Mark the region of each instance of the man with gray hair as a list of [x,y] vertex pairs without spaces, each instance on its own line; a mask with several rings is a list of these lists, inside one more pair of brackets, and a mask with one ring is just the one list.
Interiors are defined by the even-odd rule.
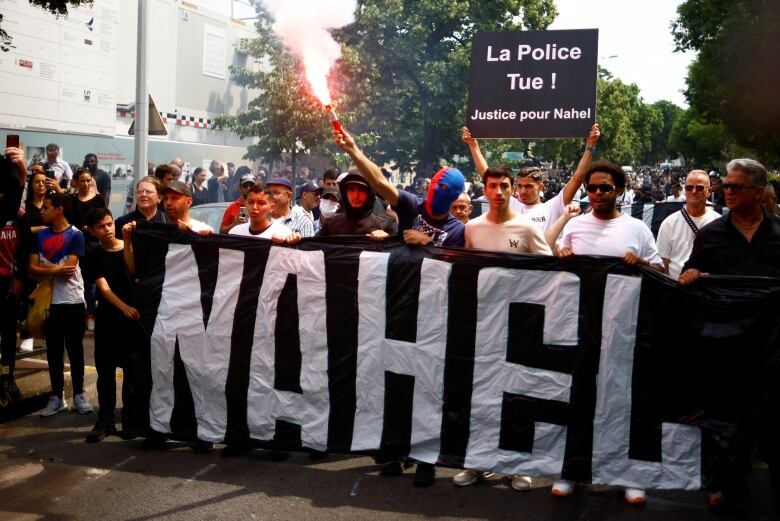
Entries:
[[702,170],[693,170],[688,174],[685,184],[685,199],[686,205],[680,210],[669,215],[661,224],[656,241],[659,253],[670,276],[674,279],[678,279],[683,264],[689,257],[692,249],[695,236],[701,228],[719,217],[718,213],[705,205],[709,196],[710,184],[708,174]]
[[[763,165],[753,159],[734,159],[727,166],[727,176],[723,188],[729,213],[707,225],[696,234],[691,255],[685,264],[678,282],[688,286],[709,273],[723,275],[780,277],[780,217],[767,213],[762,207],[762,198],[768,182],[767,172]],[[780,434],[780,360],[762,360],[765,373],[756,377],[763,377],[764,389],[764,405],[761,416],[763,424],[758,451],[769,465],[769,472],[774,491],[776,512],[780,512],[780,446],[777,442]],[[715,488],[709,495],[709,504],[715,506],[722,504],[731,494],[738,493],[745,483],[744,471],[745,461],[737,460],[717,474]]]

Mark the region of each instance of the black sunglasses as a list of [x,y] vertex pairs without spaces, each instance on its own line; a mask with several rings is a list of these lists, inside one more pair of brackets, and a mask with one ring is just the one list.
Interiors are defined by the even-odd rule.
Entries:
[[689,192],[693,191],[698,192],[702,192],[707,188],[703,185],[694,185],[686,184],[685,187],[685,191]]
[[609,193],[615,190],[615,186],[605,183],[600,184],[588,184],[586,187],[586,191],[589,193],[596,193],[598,190],[602,193]]
[[723,183],[722,187],[724,191],[732,191],[736,193],[740,192],[744,189],[748,189],[757,188],[757,186],[748,186],[737,183]]

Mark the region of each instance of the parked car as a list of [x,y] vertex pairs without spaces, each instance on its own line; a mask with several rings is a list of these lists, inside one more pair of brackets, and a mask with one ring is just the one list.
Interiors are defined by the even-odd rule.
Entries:
[[221,222],[227,208],[232,202],[223,202],[219,203],[208,203],[189,208],[189,214],[191,218],[204,222],[210,226],[216,233],[219,233]]

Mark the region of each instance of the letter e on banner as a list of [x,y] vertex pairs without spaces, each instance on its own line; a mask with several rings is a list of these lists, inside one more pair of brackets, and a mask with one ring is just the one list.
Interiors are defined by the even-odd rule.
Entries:
[[[510,338],[512,307],[520,303],[526,315],[521,322],[540,321],[542,351],[551,346],[567,346],[575,350],[578,343],[578,327],[580,280],[575,274],[564,272],[546,272],[498,268],[486,268],[479,272],[474,374],[469,441],[464,466],[470,469],[493,469],[512,474],[523,473],[534,475],[559,475],[563,464],[567,429],[562,423],[564,414],[556,414],[556,424],[542,419],[547,411],[565,408],[570,400],[572,376],[567,373],[529,366],[509,361],[509,346],[533,342],[535,336],[528,332],[528,338]],[[532,447],[518,449],[517,432],[526,431]],[[523,421],[526,425],[506,425]]]

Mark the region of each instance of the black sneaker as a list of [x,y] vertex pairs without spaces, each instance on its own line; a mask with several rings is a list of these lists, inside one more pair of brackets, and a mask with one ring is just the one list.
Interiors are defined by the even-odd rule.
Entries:
[[313,461],[323,460],[329,456],[329,452],[327,451],[323,451],[313,450],[314,449],[310,450],[310,459]]
[[116,433],[115,424],[108,418],[100,418],[91,431],[87,435],[85,440],[89,443],[95,443],[101,441],[107,436],[112,435]]
[[242,443],[230,443],[225,446],[220,453],[220,456],[225,457],[239,457],[245,455],[251,451],[251,446],[247,443],[240,442]]
[[163,448],[166,442],[167,436],[163,434],[153,431],[151,431],[144,440],[142,444],[142,448],[149,450],[155,450]]
[[435,482],[435,466],[427,463],[419,463],[418,462],[413,481],[413,485],[416,487],[427,487],[431,485]]
[[390,461],[383,464],[380,471],[381,476],[390,477],[398,476],[402,474],[404,469],[401,461]]
[[272,461],[277,462],[285,461],[291,457],[291,453],[287,451],[275,450],[271,450],[271,457]]
[[214,447],[214,443],[201,440],[196,440],[191,446],[192,450],[197,454],[204,454],[212,451]]

